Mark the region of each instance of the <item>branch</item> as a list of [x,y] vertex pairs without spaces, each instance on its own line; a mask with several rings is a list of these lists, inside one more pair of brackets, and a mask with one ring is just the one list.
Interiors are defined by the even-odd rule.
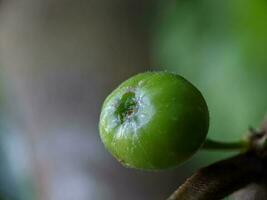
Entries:
[[250,151],[213,164],[207,167],[203,168],[198,171],[192,176],[176,191],[172,195],[168,200],[218,200],[223,198],[227,196],[235,191],[244,187],[252,182],[259,181],[259,177],[265,176],[264,171],[267,167],[266,156],[264,159],[259,156],[254,152]]
[[266,199],[267,195],[267,187],[266,183],[253,183],[233,194],[233,199],[238,200],[262,200]]
[[228,150],[232,151],[234,150],[243,151],[243,152],[247,150],[250,146],[250,142],[247,138],[247,140],[242,140],[234,142],[221,142],[212,140],[208,138],[207,138],[202,147],[202,149],[209,150],[221,150],[225,151]]

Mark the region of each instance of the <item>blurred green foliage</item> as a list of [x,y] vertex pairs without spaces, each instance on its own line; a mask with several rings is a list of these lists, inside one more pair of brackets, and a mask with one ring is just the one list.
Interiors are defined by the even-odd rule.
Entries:
[[[249,126],[258,127],[263,119],[267,111],[267,0],[240,0],[234,1],[228,0],[222,1],[202,0],[198,1],[192,0],[180,0],[178,1],[160,1],[158,8],[156,23],[154,23],[153,32],[152,46],[154,65],[158,66],[162,69],[165,69],[179,73],[195,84],[202,92],[206,99],[210,110],[210,126],[209,137],[214,139],[228,141],[238,140],[246,134]],[[224,153],[214,152],[210,153],[204,152],[200,152],[185,166],[191,166],[195,170],[201,165],[205,165],[210,162],[229,156],[229,153]]]
[[211,119],[209,137],[220,140],[237,140],[245,134],[249,126],[259,126],[267,111],[267,11],[267,0],[253,0],[221,1],[203,0],[199,1],[189,0],[181,0],[175,2],[161,1],[158,11],[158,20],[154,25],[153,47],[152,48],[155,65],[165,69],[177,72],[185,77],[195,84],[203,93],[209,106]]

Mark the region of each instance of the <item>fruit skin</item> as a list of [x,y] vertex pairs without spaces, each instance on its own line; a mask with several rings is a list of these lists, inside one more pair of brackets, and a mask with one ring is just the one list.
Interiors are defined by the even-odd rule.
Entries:
[[175,167],[192,156],[201,146],[205,140],[208,131],[209,123],[209,114],[207,105],[200,91],[184,78],[176,74],[167,72],[146,72],[134,76],[124,82],[108,96],[104,102],[101,112],[99,126],[100,136],[105,146],[111,153],[116,158],[124,165],[128,167],[149,170],[157,170]]

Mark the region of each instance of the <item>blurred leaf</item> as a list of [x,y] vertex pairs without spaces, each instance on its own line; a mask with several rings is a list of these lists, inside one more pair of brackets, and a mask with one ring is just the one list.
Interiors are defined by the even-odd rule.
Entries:
[[267,94],[266,90],[267,82],[267,58],[265,54],[267,46],[267,1],[259,0],[251,1],[247,0],[215,2],[211,0],[205,0],[201,1],[177,1],[176,6],[168,2],[161,4],[159,19],[160,23],[155,27],[154,44],[153,48],[155,64],[171,71],[175,71],[184,76],[196,85],[203,93],[209,106],[211,119],[209,137],[221,140],[234,140],[238,139],[244,135],[250,125],[254,126],[258,126],[267,111]]

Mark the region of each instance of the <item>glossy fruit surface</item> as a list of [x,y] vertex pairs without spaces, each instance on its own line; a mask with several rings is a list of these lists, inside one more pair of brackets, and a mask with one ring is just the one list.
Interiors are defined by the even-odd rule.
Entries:
[[176,166],[190,157],[198,150],[205,140],[208,131],[209,121],[209,112],[205,101],[199,90],[182,77],[176,74],[165,72],[146,72],[134,76],[124,82],[107,97],[103,105],[100,117],[99,127],[101,139],[106,147],[120,162],[129,167],[143,169],[151,169],[153,170],[171,168]]

